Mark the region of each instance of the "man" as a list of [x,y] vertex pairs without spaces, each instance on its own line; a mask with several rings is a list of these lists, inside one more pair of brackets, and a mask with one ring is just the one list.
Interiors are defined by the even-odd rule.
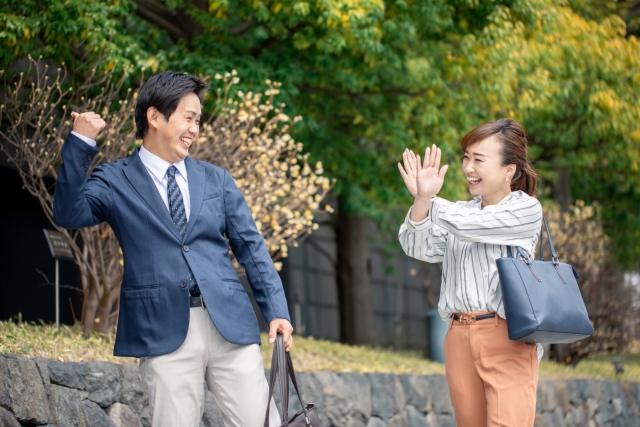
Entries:
[[[256,301],[270,328],[270,342],[274,342],[277,331],[283,333],[287,350],[292,346],[292,328],[282,285],[245,201],[228,171],[188,157],[189,146],[198,138],[202,99],[207,87],[204,81],[186,74],[168,71],[152,77],[139,92],[135,113],[136,137],[144,142],[129,158],[98,166],[88,178],[87,170],[98,152],[95,140],[105,125],[104,119],[92,112],[73,113],[73,129],[62,149],[63,164],[59,171],[54,202],[54,222],[63,227],[77,229],[107,221],[121,244],[124,258],[124,274],[114,355],[140,357],[140,374],[148,386],[154,427],[198,427],[203,414],[205,380],[224,416],[226,427],[258,427],[263,425],[269,391],[259,347],[259,328],[251,303],[232,266],[228,253],[229,244],[236,258],[244,267]],[[280,425],[277,412],[272,405],[270,426]]]

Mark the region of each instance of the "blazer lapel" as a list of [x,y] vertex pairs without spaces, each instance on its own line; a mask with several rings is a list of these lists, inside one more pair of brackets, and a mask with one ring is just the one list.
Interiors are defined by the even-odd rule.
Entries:
[[185,241],[189,236],[199,215],[200,210],[202,206],[204,195],[206,175],[205,168],[189,157],[185,157],[185,165],[187,170],[190,201],[190,212],[189,219],[185,233]]
[[123,170],[125,175],[133,187],[140,196],[148,205],[151,209],[162,221],[178,240],[182,240],[175,225],[172,220],[168,210],[161,197],[146,168],[140,159],[137,148],[129,158],[126,166]]

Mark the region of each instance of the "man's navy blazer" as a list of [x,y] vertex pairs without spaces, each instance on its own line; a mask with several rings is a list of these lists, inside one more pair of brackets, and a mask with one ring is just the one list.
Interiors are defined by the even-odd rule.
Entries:
[[246,345],[260,342],[259,328],[252,305],[235,272],[228,253],[229,244],[237,260],[244,266],[256,301],[267,323],[276,318],[290,319],[282,284],[245,200],[228,171],[189,157],[185,158],[190,198],[190,215],[185,234],[182,240],[168,210],[136,150],[129,158],[98,166],[88,178],[87,171],[98,150],[70,133],[62,149],[63,164],[59,170],[55,193],[53,219],[60,226],[73,229],[93,226],[105,220],[111,226],[121,246],[124,258],[124,274],[121,292],[119,316],[114,352],[116,356],[148,357],[167,354],[177,349],[186,338],[190,317],[189,291],[186,285],[190,268],[198,284],[212,321],[222,336],[231,343]]

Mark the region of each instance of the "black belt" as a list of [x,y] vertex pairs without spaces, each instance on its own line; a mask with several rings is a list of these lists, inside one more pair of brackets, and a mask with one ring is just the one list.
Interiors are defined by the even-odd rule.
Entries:
[[492,318],[493,318],[497,315],[494,313],[488,313],[490,314],[485,314],[476,316],[472,316],[460,315],[462,316],[455,315],[454,314],[453,319],[461,323],[470,324],[475,322],[481,320]]
[[202,295],[200,295],[195,297],[191,296],[190,297],[190,307],[201,307],[205,308],[206,306],[202,297]]

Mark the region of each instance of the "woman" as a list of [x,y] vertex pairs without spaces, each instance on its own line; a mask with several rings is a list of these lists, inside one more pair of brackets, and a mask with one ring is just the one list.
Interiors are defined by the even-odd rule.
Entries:
[[534,426],[539,355],[534,344],[509,340],[505,318],[505,311],[495,259],[507,256],[507,246],[519,246],[532,255],[540,234],[542,215],[541,205],[533,196],[538,178],[528,161],[527,139],[524,128],[513,119],[501,119],[475,128],[462,139],[463,167],[471,193],[476,196],[473,200],[453,203],[436,196],[442,187],[448,164],[440,168],[441,150],[434,145],[426,150],[424,161],[406,149],[403,157],[404,167],[398,165],[407,187],[415,199],[399,232],[399,239],[406,255],[428,262],[444,262],[439,308],[440,316],[450,324],[444,345],[446,375],[458,427]]

